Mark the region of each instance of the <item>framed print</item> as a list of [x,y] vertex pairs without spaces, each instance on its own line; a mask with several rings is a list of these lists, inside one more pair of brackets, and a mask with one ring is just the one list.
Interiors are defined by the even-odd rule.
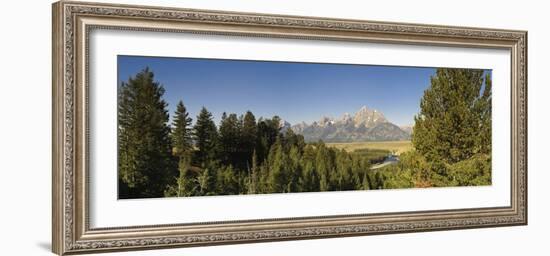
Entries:
[[491,227],[527,224],[527,32],[520,31],[245,13],[61,1],[53,4],[53,252],[61,254],[192,246]]

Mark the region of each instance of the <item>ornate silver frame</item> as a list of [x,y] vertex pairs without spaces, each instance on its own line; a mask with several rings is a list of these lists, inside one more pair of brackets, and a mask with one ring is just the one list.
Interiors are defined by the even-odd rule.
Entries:
[[[53,4],[53,124],[53,179],[52,183],[53,209],[52,250],[59,255],[67,254],[121,250],[212,245],[238,243],[303,239],[472,228],[518,225],[527,225],[527,31],[519,31],[351,20],[198,10],[61,1]],[[248,36],[387,43],[507,49],[511,51],[511,83],[512,101],[511,144],[511,205],[506,207],[370,214],[222,222],[194,224],[181,224],[101,229],[91,229],[88,220],[88,195],[87,191],[88,151],[87,147],[88,131],[87,93],[88,87],[88,35],[92,29],[117,29],[168,32],[180,32]]]

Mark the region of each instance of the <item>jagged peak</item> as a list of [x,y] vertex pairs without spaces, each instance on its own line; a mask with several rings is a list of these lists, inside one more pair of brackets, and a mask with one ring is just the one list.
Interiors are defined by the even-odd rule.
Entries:
[[350,113],[346,112],[342,115],[342,116],[341,120],[344,121],[348,121],[352,119],[352,117]]
[[334,121],[333,118],[327,116],[323,116],[323,118],[322,116],[318,122],[319,125],[323,126],[327,124],[331,124],[335,122]]
[[364,105],[357,111],[360,112],[368,112],[370,109],[365,105]]
[[[311,126],[318,126],[322,127],[326,126],[352,123],[357,127],[363,126],[369,128],[381,123],[389,122],[385,117],[382,112],[376,109],[372,109],[365,105],[362,105],[359,110],[352,115],[348,112],[343,113],[342,117],[338,119],[328,116],[323,116],[318,120],[311,123]],[[303,121],[302,124],[297,124],[294,126],[300,126],[304,127],[309,125]]]

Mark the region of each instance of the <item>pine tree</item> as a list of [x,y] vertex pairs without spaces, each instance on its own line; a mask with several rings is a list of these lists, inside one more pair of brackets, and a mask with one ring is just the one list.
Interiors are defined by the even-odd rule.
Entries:
[[421,111],[415,118],[412,142],[416,150],[426,157],[428,161],[440,164],[453,164],[469,158],[478,153],[486,153],[490,151],[491,103],[491,82],[488,75],[484,80],[484,70],[439,68],[431,79],[431,86],[425,92],[420,104]]
[[230,165],[225,167],[218,169],[217,174],[217,184],[216,182],[217,190],[217,194],[226,195],[232,195],[239,194],[240,190],[239,183],[239,178],[236,176],[232,166]]
[[174,162],[171,153],[170,129],[168,125],[169,116],[167,110],[167,104],[162,98],[164,91],[164,87],[154,80],[154,73],[146,68],[127,81],[122,83],[119,89],[118,120],[118,164],[120,188],[119,194],[120,198],[162,197],[167,186],[177,174]]
[[300,177],[302,172],[300,163],[301,159],[300,150],[297,146],[291,144],[288,156],[288,164],[286,172],[288,179],[287,192],[297,192],[301,191],[301,188],[299,182]]
[[242,129],[241,136],[241,142],[239,146],[243,154],[244,160],[248,168],[251,163],[253,155],[255,152],[255,146],[256,146],[258,130],[255,117],[251,111],[247,111],[243,119]]
[[256,149],[260,163],[264,161],[267,157],[269,153],[271,147],[275,142],[280,132],[280,121],[281,119],[277,116],[275,116],[271,119],[264,119],[260,118],[257,125],[257,140]]
[[303,163],[302,174],[300,178],[300,191],[307,192],[320,191],[319,185],[319,181],[317,173],[315,170],[315,166],[314,162],[308,159]]
[[256,151],[254,149],[252,159],[252,166],[250,171],[249,172],[249,179],[247,193],[249,194],[253,194],[257,193],[258,189],[259,178],[259,174]]
[[330,183],[329,179],[330,171],[329,172],[330,166],[328,154],[328,150],[325,145],[321,140],[316,146],[317,146],[316,158],[315,160],[316,164],[316,169],[318,174],[319,180],[319,190],[322,191],[329,191],[330,189]]
[[208,162],[216,159],[218,144],[218,134],[217,129],[213,120],[212,115],[204,106],[197,117],[197,120],[193,132],[195,143],[197,150],[196,154],[197,158],[198,164],[204,167],[206,165],[211,163]]
[[203,196],[207,195],[211,193],[211,191],[215,190],[215,187],[212,186],[213,182],[212,181],[212,176],[213,170],[207,167],[207,168],[203,169],[203,171],[197,178],[198,187],[198,191],[197,195],[202,196]]
[[237,153],[239,148],[238,146],[240,139],[240,127],[239,120],[236,114],[231,114],[228,116],[224,113],[221,120],[219,128],[219,132],[220,150],[221,148],[220,156],[224,164],[236,166],[239,166],[238,157]]
[[479,132],[478,140],[475,142],[478,146],[478,151],[481,153],[490,155],[492,147],[491,148],[492,142],[492,106],[492,80],[490,75],[486,73],[485,78],[485,83],[481,97],[476,103],[475,108],[476,112],[479,116],[481,126]]
[[275,193],[283,192],[287,192],[288,177],[287,172],[287,156],[284,151],[282,143],[280,138],[278,138],[271,148],[268,158],[268,161],[270,169],[268,183],[269,181],[270,192]]
[[192,149],[192,131],[191,126],[192,122],[192,118],[190,118],[188,113],[182,101],[179,101],[175,113],[173,122],[172,139],[174,150],[175,155],[181,157],[189,154]]
[[195,181],[195,177],[191,176],[189,168],[191,167],[190,161],[190,157],[186,156],[180,158],[178,165],[179,175],[176,180],[176,186],[171,186],[165,194],[165,196],[176,196],[178,197],[191,196],[195,195],[196,191],[195,190],[197,186]]
[[175,195],[179,197],[193,195],[194,183],[190,176],[188,173],[191,166],[192,140],[192,131],[190,127],[192,122],[182,101],[179,101],[175,113],[174,117],[172,134],[173,150],[174,155],[178,158],[178,164],[179,176],[177,179],[177,185],[175,189]]
[[336,152],[337,182],[337,186],[338,190],[349,190],[353,189],[354,184],[352,182],[352,160],[350,155],[346,151],[342,150]]
[[317,152],[312,145],[307,145],[303,150],[303,155],[301,159],[302,173],[300,180],[301,187],[301,191],[320,191],[319,185],[320,185],[319,177],[318,173],[316,169],[316,156]]

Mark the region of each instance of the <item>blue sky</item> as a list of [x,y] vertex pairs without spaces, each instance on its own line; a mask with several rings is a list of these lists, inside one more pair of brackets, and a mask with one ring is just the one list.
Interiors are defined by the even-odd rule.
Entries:
[[200,109],[204,105],[213,115],[218,125],[222,112],[243,114],[248,110],[252,111],[257,118],[277,115],[292,124],[304,121],[308,123],[318,120],[323,116],[338,118],[347,112],[352,115],[364,105],[383,112],[388,120],[398,125],[413,125],[413,116],[418,113],[420,99],[424,91],[430,85],[430,76],[436,72],[434,68],[357,65],[234,60],[175,58],[129,56],[118,56],[118,85],[148,66],[155,73],[155,80],[161,83],[166,90],[164,98],[168,103],[171,116],[179,100],[183,100],[194,121]]

